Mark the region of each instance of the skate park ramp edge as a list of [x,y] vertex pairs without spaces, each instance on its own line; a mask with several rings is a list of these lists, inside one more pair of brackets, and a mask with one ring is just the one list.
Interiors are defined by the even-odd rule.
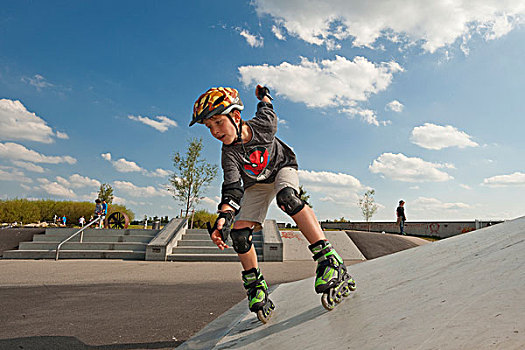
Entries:
[[[283,250],[284,260],[303,260],[312,261],[312,254],[308,248],[309,243],[300,231],[280,230],[283,246]],[[346,261],[353,260],[357,260],[361,261],[366,260],[366,258],[345,231],[323,231],[329,241],[333,246],[341,257]]]
[[[522,349],[525,343],[525,269],[523,265],[525,254],[525,216],[496,225],[351,266],[349,270],[357,282],[357,289],[331,312],[321,307],[320,298],[313,290],[313,278],[279,285],[270,295],[277,307],[269,323],[265,325],[259,322],[254,314],[248,312],[246,299],[225,314],[230,319],[221,327],[221,316],[179,347],[185,349],[291,349],[295,348],[316,349],[499,349]],[[214,323],[215,332],[209,330]],[[209,338],[214,335],[218,337],[213,340]]]

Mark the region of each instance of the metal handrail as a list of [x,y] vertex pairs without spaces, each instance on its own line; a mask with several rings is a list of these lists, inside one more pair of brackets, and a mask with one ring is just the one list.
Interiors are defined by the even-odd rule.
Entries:
[[80,233],[82,233],[80,237],[80,243],[82,243],[83,238],[83,231],[93,224],[100,221],[102,218],[100,215],[99,217],[95,219],[67,238],[59,243],[56,249],[56,253],[55,260],[57,261],[59,257],[59,252],[62,245],[67,242]]

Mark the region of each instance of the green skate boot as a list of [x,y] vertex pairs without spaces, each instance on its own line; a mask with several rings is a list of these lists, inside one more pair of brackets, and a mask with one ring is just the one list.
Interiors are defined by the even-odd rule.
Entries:
[[322,294],[321,300],[324,307],[328,310],[333,310],[336,305],[345,297],[349,296],[351,291],[356,290],[356,283],[348,273],[345,265],[342,259],[327,240],[321,240],[309,246],[309,248],[313,254],[313,259],[318,263],[316,271],[315,288],[316,293]]
[[258,268],[254,268],[242,272],[242,276],[244,287],[247,291],[249,306],[250,311],[255,312],[259,320],[263,323],[267,323],[271,316],[275,306],[268,296],[268,288],[263,276]]

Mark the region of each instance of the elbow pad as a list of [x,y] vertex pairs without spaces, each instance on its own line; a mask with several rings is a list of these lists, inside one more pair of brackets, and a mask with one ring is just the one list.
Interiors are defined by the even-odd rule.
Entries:
[[244,194],[244,190],[241,184],[240,180],[234,183],[226,184],[223,183],[222,188],[222,196],[221,201],[219,205],[219,210],[224,203],[230,206],[235,210],[235,214],[239,213],[241,200]]

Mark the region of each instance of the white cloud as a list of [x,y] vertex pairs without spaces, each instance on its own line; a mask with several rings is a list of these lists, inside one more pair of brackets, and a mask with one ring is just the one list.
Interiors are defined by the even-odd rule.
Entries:
[[379,121],[376,114],[373,110],[350,107],[349,108],[345,108],[340,111],[340,112],[345,113],[352,117],[356,116],[360,116],[361,120],[369,124],[377,126],[381,125],[385,126],[391,124],[391,121],[387,120],[388,121]]
[[154,117],[158,120],[154,120],[147,117],[137,116],[133,116],[131,115],[127,117],[131,120],[137,121],[149,126],[161,132],[163,132],[167,131],[169,127],[177,127],[178,125],[175,121],[165,116],[158,116]]
[[465,203],[459,202],[452,202],[446,203],[434,198],[420,197],[410,203],[411,210],[424,212],[431,211],[443,211],[441,210],[451,211],[467,209],[471,208],[471,205]]
[[44,88],[51,87],[55,86],[53,84],[48,82],[42,75],[37,74],[32,77],[22,77],[21,80],[23,82],[33,86],[39,91]]
[[272,25],[272,32],[278,40],[286,40],[286,38],[281,29],[281,28],[278,27],[274,25],[273,27]]
[[62,133],[64,132],[57,131],[56,133],[56,137],[60,139],[69,139],[69,135],[68,137],[67,133]]
[[334,42],[350,39],[354,46],[372,46],[379,37],[395,43],[409,45],[417,44],[430,53],[454,43],[459,39],[464,44],[471,38],[473,33],[480,33],[485,40],[489,40],[501,37],[523,22],[525,11],[525,3],[521,0],[498,1],[494,0],[462,1],[449,1],[445,0],[431,1],[407,0],[402,3],[385,0],[366,2],[355,0],[254,0],[254,5],[259,16],[270,15],[279,27],[285,28],[288,33],[314,45],[334,46]]
[[302,185],[304,185],[304,189],[309,193],[318,193],[322,196],[319,200],[323,202],[331,202],[346,206],[355,206],[359,197],[358,193],[367,189],[359,180],[351,175],[342,173],[336,173],[324,171],[317,171],[299,170],[298,173]]
[[133,161],[129,161],[123,158],[121,158],[117,160],[112,162],[112,163],[114,167],[117,171],[126,173],[131,172],[141,172],[143,169],[134,162]]
[[158,168],[154,171],[149,171],[141,167],[135,162],[126,160],[125,158],[121,158],[117,160],[112,160],[112,156],[111,153],[100,154],[102,158],[110,162],[117,171],[125,173],[134,172],[139,172],[146,176],[151,177],[167,177],[171,173],[164,169]]
[[369,166],[369,170],[373,173],[379,173],[392,180],[408,182],[438,182],[447,181],[454,178],[444,171],[438,170],[441,168],[452,168],[454,165],[446,164],[441,164],[429,162],[415,157],[408,157],[403,154],[383,153]]
[[150,172],[148,172],[149,176],[154,177],[167,177],[172,173],[164,169],[158,168],[154,171]]
[[82,176],[78,174],[74,174],[69,177],[69,183],[71,187],[76,188],[92,187],[99,188],[101,184],[98,180],[89,178],[89,177]]
[[159,197],[170,196],[169,192],[165,190],[156,188],[152,186],[148,186],[144,187],[137,186],[130,182],[124,181],[114,181],[113,184],[115,189],[133,197],[139,197],[143,198],[148,197]]
[[479,146],[477,143],[471,140],[471,136],[464,132],[450,125],[442,126],[430,123],[426,123],[422,126],[415,127],[412,131],[410,139],[412,143],[427,149],[438,150],[449,147],[456,147],[460,148],[471,147],[475,147]]
[[42,167],[37,165],[30,162],[17,161],[13,161],[12,163],[19,167],[24,169],[30,171],[38,173],[42,173],[46,170]]
[[516,172],[511,174],[505,175],[499,175],[483,179],[483,185],[494,187],[518,186],[525,186],[525,173]]
[[75,198],[77,197],[76,193],[72,190],[68,188],[67,184],[64,183],[65,178],[57,177],[58,181],[56,182],[51,182],[44,178],[39,178],[38,181],[41,182],[40,188],[50,195],[65,198]]
[[[24,105],[19,101],[15,101],[7,99],[0,99],[0,140],[25,140],[46,143],[50,143],[54,142],[53,137],[55,135],[51,127],[41,118],[34,113],[28,111]],[[67,134],[58,132],[56,137],[63,138]]]
[[0,158],[4,158],[14,160],[21,160],[36,163],[43,163],[54,164],[63,163],[74,164],[78,161],[74,158],[69,156],[46,156],[39,153],[33,150],[28,149],[25,147],[19,144],[7,142],[8,143],[0,143]]
[[472,190],[472,187],[468,185],[464,184],[460,184],[459,186],[464,189],[468,190]]
[[244,37],[246,40],[249,46],[254,47],[262,47],[264,44],[264,38],[259,35],[255,35],[251,34],[248,30],[244,29],[240,30],[240,28],[239,27],[240,33],[240,35]]
[[386,110],[390,110],[395,112],[400,113],[403,111],[404,107],[404,105],[400,102],[396,100],[393,100],[387,104],[385,108]]
[[[341,56],[336,56],[334,60],[310,61],[302,56],[300,64],[294,65],[285,61],[276,67],[266,64],[258,66],[243,66],[238,68],[242,83],[246,86],[250,86],[256,83],[262,83],[275,91],[277,95],[283,96],[292,101],[305,103],[309,107],[318,108],[335,107],[344,113],[353,112],[354,116],[358,111],[357,106],[359,102],[367,101],[370,96],[385,90],[391,83],[394,73],[403,71],[400,65],[393,61],[376,64],[358,56],[351,60]],[[364,114],[368,114],[367,110],[362,110]]]
[[4,166],[0,166],[0,181],[13,181],[25,183],[29,183],[33,182],[30,178],[26,177],[24,173],[18,169],[17,169],[10,167]]

